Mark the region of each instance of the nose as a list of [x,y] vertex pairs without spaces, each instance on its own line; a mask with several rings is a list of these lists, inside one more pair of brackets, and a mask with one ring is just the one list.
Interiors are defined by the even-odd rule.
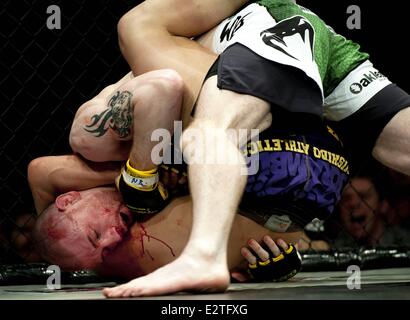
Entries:
[[362,199],[360,197],[356,196],[351,198],[346,202],[346,207],[347,207],[351,210],[349,211],[354,211],[360,209],[362,203]]
[[122,240],[122,237],[118,232],[116,227],[111,227],[105,232],[101,238],[100,243],[102,248],[109,247],[115,247],[116,244]]

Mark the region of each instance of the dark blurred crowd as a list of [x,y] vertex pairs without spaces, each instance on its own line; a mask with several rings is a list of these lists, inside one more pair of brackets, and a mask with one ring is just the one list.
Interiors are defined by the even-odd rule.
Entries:
[[405,247],[410,245],[410,177],[403,175],[392,170],[377,166],[367,174],[357,176],[351,180],[345,188],[337,209],[332,218],[326,221],[315,221],[306,227],[306,238],[302,241],[301,248],[306,249],[310,248],[319,251],[342,248],[373,247]]

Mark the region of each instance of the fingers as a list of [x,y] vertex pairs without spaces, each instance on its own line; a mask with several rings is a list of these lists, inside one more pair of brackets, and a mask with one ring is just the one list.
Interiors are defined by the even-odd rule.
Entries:
[[257,259],[254,255],[248,248],[244,247],[242,248],[241,249],[241,255],[246,259],[249,264],[256,264],[257,260]]
[[176,188],[178,184],[179,173],[177,170],[175,173],[174,169],[171,169],[170,176],[170,182],[171,188]]
[[265,261],[269,260],[270,254],[269,256],[269,252],[264,249],[256,240],[252,239],[251,238],[248,242],[248,245],[253,251],[260,259],[260,260]]
[[114,181],[115,183],[116,188],[119,190],[119,184],[121,176],[122,175],[117,175],[119,176],[116,176]]
[[162,183],[166,186],[168,190],[172,192],[176,192],[179,190],[180,186],[186,184],[187,182],[187,174],[175,168],[170,167],[163,165],[161,165],[161,171],[160,178]]
[[178,180],[178,184],[183,185],[187,183],[188,182],[187,177],[188,176],[184,175]]
[[310,246],[310,240],[308,241],[304,238],[300,238],[295,246],[297,250],[303,252],[309,250]]
[[281,251],[278,246],[272,238],[268,236],[264,236],[263,240],[264,242],[268,247],[271,252],[275,257],[280,255]]
[[[248,244],[249,248],[245,247],[242,248],[241,251],[242,256],[247,260],[249,264],[256,264],[258,260],[263,261],[267,261],[271,256],[276,257],[287,250],[288,250],[289,246],[283,239],[278,239],[275,241],[269,236],[263,236],[263,242],[266,246],[266,249],[261,246],[255,239],[249,239]],[[270,253],[266,250],[267,248],[270,252]]]
[[[282,239],[278,239],[277,238],[276,243],[282,250],[283,251],[284,251],[288,250],[289,246],[287,242],[286,242]],[[272,238],[271,240],[273,241]]]
[[162,174],[160,175],[162,183],[166,186],[169,187],[169,173],[165,171],[160,173]]

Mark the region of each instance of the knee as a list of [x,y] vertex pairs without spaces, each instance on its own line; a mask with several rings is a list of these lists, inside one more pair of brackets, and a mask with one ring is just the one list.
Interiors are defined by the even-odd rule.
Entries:
[[[163,69],[151,72],[151,77],[147,79],[146,83],[144,85],[144,91],[151,97],[157,98],[162,100],[166,100],[169,108],[175,108],[180,109],[182,103],[182,99],[184,92],[184,82],[181,76],[175,71],[171,69]],[[139,108],[135,108],[133,112],[145,112]],[[147,108],[151,107],[150,104],[147,104]]]
[[146,77],[143,83],[139,83],[135,88],[132,99],[133,99],[132,105],[134,105],[132,113],[133,119],[145,119],[146,123],[163,123],[163,120],[168,119],[171,121],[176,121],[180,119],[181,115],[182,102],[184,91],[184,82],[176,71],[165,69],[163,70],[157,70],[145,75]]
[[157,71],[157,75],[155,79],[155,81],[160,89],[165,95],[181,95],[183,94],[184,86],[184,82],[181,76],[175,70],[171,69],[164,69]]
[[121,47],[127,44],[131,35],[133,40],[136,39],[142,39],[146,38],[151,31],[156,28],[157,24],[154,15],[146,4],[142,3],[125,14],[120,18],[117,24],[117,29],[119,42]]

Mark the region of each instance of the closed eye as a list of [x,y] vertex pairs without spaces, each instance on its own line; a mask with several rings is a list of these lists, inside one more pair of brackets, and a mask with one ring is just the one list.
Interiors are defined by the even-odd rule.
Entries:
[[96,240],[98,241],[99,240],[101,235],[100,236],[100,232],[99,234],[96,230],[93,230],[95,237]]
[[131,224],[131,220],[129,215],[123,212],[120,212],[120,215],[126,226],[129,226]]
[[89,241],[96,250],[99,247],[98,242],[99,238],[100,240],[100,235],[97,231],[93,229],[92,231],[92,235],[88,235],[87,237]]
[[98,247],[98,246],[92,236],[88,235],[87,238],[88,240],[95,249],[99,248]]

